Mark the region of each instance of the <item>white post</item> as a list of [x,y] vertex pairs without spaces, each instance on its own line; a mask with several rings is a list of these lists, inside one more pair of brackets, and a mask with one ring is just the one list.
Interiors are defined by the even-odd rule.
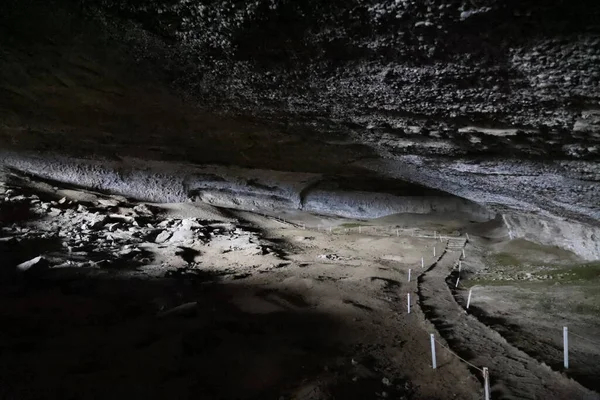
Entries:
[[408,272],[408,282],[412,281],[411,280],[411,271],[413,270],[409,269]]
[[435,341],[434,334],[430,334],[431,349],[432,357],[432,365],[433,369],[436,369],[437,367],[436,358],[435,345]]
[[464,247],[462,250],[462,258],[465,259],[466,258],[465,253]]
[[399,234],[399,229],[396,229],[396,235],[398,238]]
[[424,260],[422,256],[421,261],[421,267],[424,268]]
[[568,348],[568,329],[565,325],[565,327],[563,327],[563,338],[564,358],[564,368],[567,369],[569,368]]
[[407,308],[408,314],[410,314],[411,308],[410,297],[410,293],[407,293]]
[[434,245],[433,250],[433,255],[435,258],[436,254],[436,249]]
[[490,395],[489,376],[489,371],[487,367],[483,367],[484,387],[485,400],[490,400]]
[[455,288],[457,288],[459,284],[460,278],[460,276],[458,276],[456,281]]
[[459,259],[458,264],[458,269],[459,273],[461,272],[462,264],[462,263]]
[[330,225],[329,230],[329,232],[332,233],[332,228]]
[[468,296],[468,298],[466,307],[468,310],[470,305],[472,293],[473,288],[470,288]]
[[440,237],[440,242],[443,242],[443,238],[440,234],[439,239]]
[[437,239],[437,231],[434,231],[434,239]]
[[511,231],[509,229],[509,236],[510,240],[513,240],[513,235]]

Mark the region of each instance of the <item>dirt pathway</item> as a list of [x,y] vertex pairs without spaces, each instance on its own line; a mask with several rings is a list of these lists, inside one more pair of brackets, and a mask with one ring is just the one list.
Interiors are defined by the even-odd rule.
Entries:
[[496,399],[600,399],[600,395],[584,388],[579,384],[552,370],[509,344],[497,333],[466,313],[455,301],[445,280],[460,258],[462,242],[451,239],[445,252],[437,263],[433,264],[418,280],[418,295],[423,311],[450,346],[458,355],[481,367],[489,367],[492,386],[492,397]]
[[[410,256],[419,262],[404,262],[383,259],[376,255],[395,244],[395,254],[408,254],[408,247],[394,235],[376,236],[365,234],[338,235],[289,227],[274,227],[269,230],[270,240],[280,238],[299,247],[289,258],[292,264],[285,268],[280,268],[269,277],[269,281],[279,281],[278,287],[284,289],[288,287],[299,293],[314,310],[327,315],[346,315],[347,328],[344,333],[343,343],[345,347],[353,349],[355,360],[368,359],[376,360],[376,366],[389,377],[403,377],[410,382],[412,394],[409,398],[423,400],[440,399],[473,400],[482,398],[482,387],[464,365],[450,354],[440,354],[438,361],[444,368],[432,369],[429,353],[429,333],[436,331],[417,305],[417,275],[423,271],[420,267],[421,247]],[[336,257],[329,259],[320,259],[317,255],[336,250]],[[411,294],[412,313],[407,314],[407,293]],[[445,244],[437,241],[436,246],[438,257],[443,251]],[[247,278],[247,282],[264,278],[263,274]],[[407,281],[408,267],[412,267],[412,282]],[[414,240],[429,244],[429,240],[403,238],[410,241]],[[431,252],[425,261],[429,265],[433,260]],[[313,238],[297,242],[298,237],[306,236]]]

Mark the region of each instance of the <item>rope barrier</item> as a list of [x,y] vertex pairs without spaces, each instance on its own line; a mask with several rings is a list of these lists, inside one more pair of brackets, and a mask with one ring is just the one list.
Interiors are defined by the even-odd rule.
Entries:
[[442,347],[465,363],[482,373],[484,372],[483,369],[476,366],[458,355],[451,350],[436,339],[435,338],[435,342],[439,344]]
[[[394,231],[411,233],[411,237],[434,239],[439,239],[441,235],[431,234],[415,234],[415,229],[405,228],[398,228],[393,225],[371,226],[360,226],[360,228],[349,228],[341,226],[335,227],[331,225],[329,227],[325,224],[318,224],[317,226],[313,226],[292,222],[276,216],[271,216],[263,214],[264,217],[269,218],[281,223],[286,223],[296,227],[301,227],[304,229],[317,230],[321,230],[322,227],[325,231],[330,230],[332,234],[341,232],[346,233],[350,233],[354,230],[361,232],[370,231],[375,231],[375,233],[381,233],[393,236]],[[464,237],[460,236],[455,236],[446,235],[442,237],[445,240],[460,239]]]
[[570,330],[569,331],[569,335],[573,335],[588,341],[589,342],[594,344],[600,346],[600,343],[587,338],[583,336],[579,335],[575,333]]

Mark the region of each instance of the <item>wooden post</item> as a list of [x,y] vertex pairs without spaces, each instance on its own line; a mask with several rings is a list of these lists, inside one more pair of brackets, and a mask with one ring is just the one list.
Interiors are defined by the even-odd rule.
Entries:
[[569,368],[568,346],[568,327],[564,326],[566,327],[563,327],[563,339],[564,359],[564,368],[567,369]]
[[466,308],[469,309],[470,304],[472,295],[472,292],[473,288],[470,288],[469,292],[468,297]]
[[490,400],[490,396],[489,377],[489,371],[487,367],[483,367],[484,386],[484,390],[485,400]]
[[433,369],[437,369],[436,356],[435,341],[434,334],[430,334],[431,349],[432,359],[432,365]]

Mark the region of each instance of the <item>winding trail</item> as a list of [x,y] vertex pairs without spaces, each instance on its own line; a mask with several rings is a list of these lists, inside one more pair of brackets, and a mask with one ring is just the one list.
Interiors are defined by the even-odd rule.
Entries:
[[[467,244],[464,239],[450,238],[446,249],[437,262],[431,265],[418,279],[418,294],[422,310],[454,352],[479,367],[489,367],[492,388],[492,398],[497,399],[530,399],[534,400],[551,399],[600,399],[600,395],[585,388],[576,382],[540,363],[525,353],[512,346],[499,334],[482,323],[476,318],[466,313],[456,302],[445,280],[460,258],[462,249]],[[481,375],[477,370],[477,376]]]

